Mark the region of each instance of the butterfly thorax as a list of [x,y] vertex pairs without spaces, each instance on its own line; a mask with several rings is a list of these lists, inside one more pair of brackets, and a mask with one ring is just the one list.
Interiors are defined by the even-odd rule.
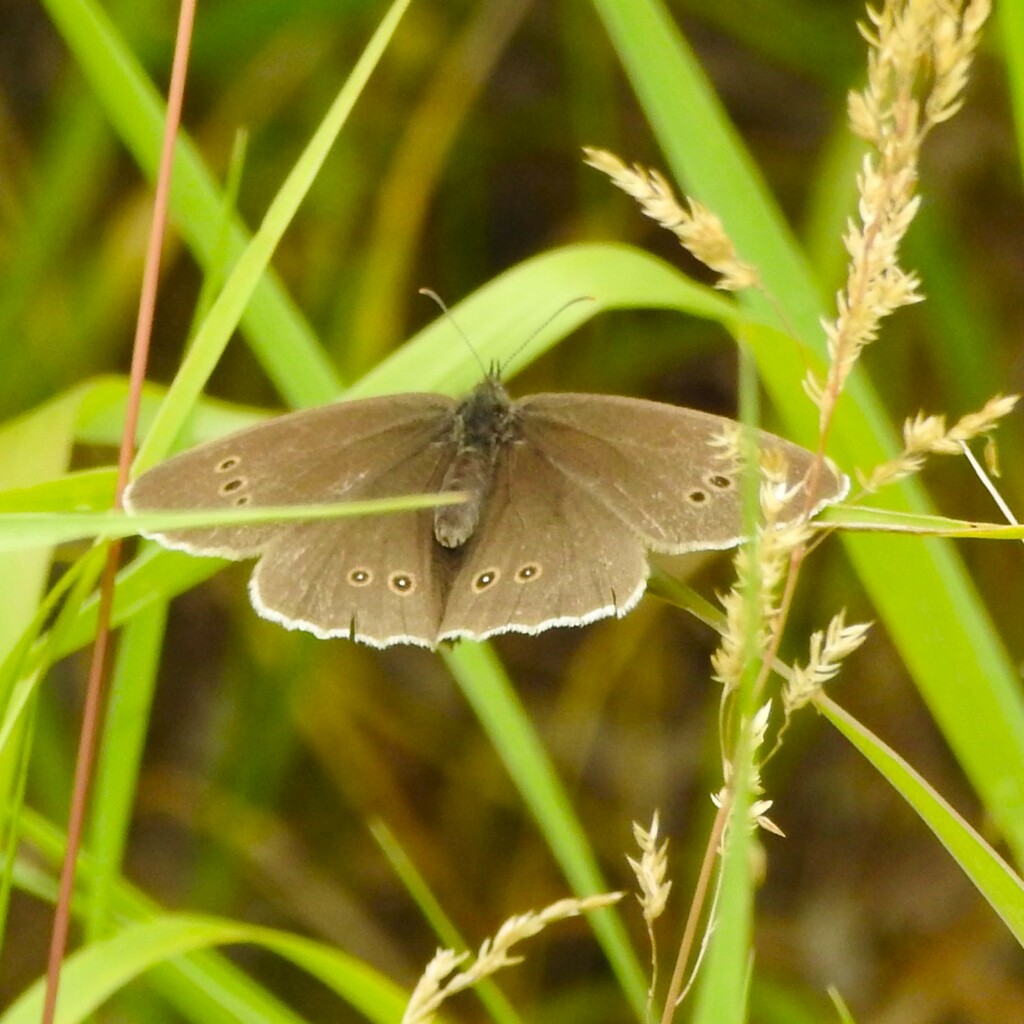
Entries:
[[463,492],[469,496],[461,504],[438,507],[434,514],[434,531],[437,541],[447,548],[457,548],[466,543],[476,529],[483,506],[491,490],[495,465],[502,450],[516,439],[518,432],[515,412],[508,394],[495,373],[490,373],[459,406],[453,419],[449,441],[454,453],[440,486],[440,493]]

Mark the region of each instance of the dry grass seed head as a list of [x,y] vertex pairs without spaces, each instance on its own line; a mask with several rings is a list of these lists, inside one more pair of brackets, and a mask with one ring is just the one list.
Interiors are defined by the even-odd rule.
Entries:
[[837,298],[837,317],[823,323],[831,364],[825,382],[808,375],[804,388],[819,407],[823,430],[830,420],[836,402],[864,347],[877,339],[880,321],[898,308],[921,299],[918,277],[899,267],[899,245],[920,204],[915,195],[919,151],[925,137],[934,126],[952,116],[959,107],[980,32],[990,10],[989,0],[972,0],[966,6],[944,0],[889,0],[877,8],[868,7],[869,25],[860,28],[869,45],[866,89],[849,94],[848,115],[854,132],[870,144],[875,152],[866,156],[858,180],[858,221],[850,222],[844,240],[850,259],[847,284]]
[[659,817],[655,810],[649,830],[645,830],[637,823],[633,824],[634,837],[641,852],[640,861],[628,856],[627,861],[634,872],[640,889],[637,899],[641,905],[644,918],[649,927],[664,911],[673,882],[666,881],[668,840],[658,843]]
[[442,1003],[451,996],[470,987],[504,967],[520,963],[523,957],[509,954],[512,946],[539,933],[551,923],[610,905],[622,897],[623,893],[608,893],[580,899],[568,898],[557,901],[538,912],[531,911],[508,919],[493,937],[484,941],[472,963],[465,970],[457,971],[470,955],[447,949],[440,949],[432,959],[415,987],[402,1018],[402,1024],[431,1024]]
[[816,631],[810,638],[808,662],[806,666],[794,665],[783,692],[783,705],[787,716],[815,699],[827,683],[839,673],[842,660],[863,644],[871,623],[845,624],[845,611],[841,610],[830,622],[826,631]]
[[674,234],[685,248],[699,261],[720,275],[716,288],[733,291],[759,286],[759,277],[756,268],[740,259],[719,217],[701,203],[688,197],[686,208],[678,201],[669,182],[659,171],[636,164],[629,166],[617,156],[603,149],[584,146],[585,163],[605,173],[614,184],[636,200],[643,213]]
[[[726,629],[711,660],[714,678],[723,684],[727,694],[739,688],[749,650],[766,651],[777,624],[780,610],[777,603],[789,571],[791,554],[810,539],[811,533],[810,523],[802,516],[787,521],[782,518],[802,484],[787,486],[788,469],[784,455],[776,449],[760,452],[761,483],[759,492],[761,520],[756,529],[753,543],[746,543],[737,548],[733,561],[735,581],[731,590],[720,598],[726,617]],[[757,596],[753,604],[747,596],[751,591]]]
[[965,415],[947,430],[945,417],[941,415],[927,415],[922,412],[905,421],[903,429],[904,447],[902,452],[894,459],[875,467],[869,475],[858,474],[862,485],[869,493],[921,470],[929,454],[962,454],[961,445],[993,431],[1001,418],[1011,413],[1020,397],[997,395],[990,398],[981,409]]
[[[750,735],[749,751],[751,760],[750,781],[750,791],[754,798],[748,810],[748,827],[752,830],[759,828],[784,838],[784,832],[767,816],[767,811],[774,805],[771,799],[758,799],[765,791],[762,781],[760,752],[764,745],[771,716],[772,702],[769,700],[763,704],[750,721],[748,727]],[[711,799],[716,807],[722,807],[727,795],[734,785],[735,771],[732,761],[723,757],[723,787],[718,794],[712,794]]]

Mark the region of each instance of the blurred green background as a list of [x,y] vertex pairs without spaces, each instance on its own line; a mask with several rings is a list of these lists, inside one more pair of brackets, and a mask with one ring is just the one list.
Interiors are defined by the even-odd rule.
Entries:
[[[163,905],[269,924],[324,938],[411,986],[438,943],[367,827],[386,824],[472,945],[510,915],[564,896],[568,888],[443,662],[420,650],[377,651],[286,632],[256,617],[246,599],[247,566],[232,566],[172,603],[124,873]],[[349,384],[437,314],[416,289],[428,285],[453,304],[519,261],[571,241],[628,241],[708,281],[671,239],[579,159],[581,145],[600,145],[651,166],[666,165],[594,9],[578,0],[419,0],[413,4],[272,263],[283,285],[325,348],[341,382]],[[1024,1013],[1020,952],[931,835],[832,729],[804,714],[765,777],[786,841],[769,836],[757,918],[756,1020],[830,1020],[823,990],[834,983],[863,1021],[1007,1021]],[[99,375],[124,374],[128,365],[152,190],[110,126],[41,4],[6,0],[0,15],[0,418],[6,422]],[[660,940],[668,951],[679,932],[720,783],[715,726],[720,689],[710,679],[711,631],[652,597],[625,620],[494,643],[567,788],[611,887],[630,889],[631,821],[648,822],[655,807],[672,842],[673,898]],[[993,31],[974,69],[966,109],[929,141],[922,164],[923,210],[908,239],[905,264],[919,269],[929,301],[895,316],[866,359],[895,425],[921,408],[957,416],[1022,383],[1024,203],[1004,70]],[[862,6],[849,1],[673,2],[668,5],[805,249],[826,298],[840,286],[845,262],[838,234],[853,205],[858,152],[845,129],[845,92],[863,81]],[[372,0],[207,0],[198,15],[183,122],[213,173],[224,179],[239,129],[249,133],[237,209],[254,227],[384,12]],[[736,348],[720,326],[662,311],[619,311],[598,316],[510,382],[514,393],[564,388],[641,395],[729,414],[735,412]],[[979,803],[879,627],[836,683],[833,694],[911,762],[976,824]],[[548,932],[501,985],[529,1020],[623,1020],[627,1011],[590,932],[579,922]],[[28,804],[64,826],[87,658],[61,661],[44,687],[28,781]],[[167,243],[149,378],[169,383],[184,349],[203,279],[195,261],[172,230]],[[1024,578],[1017,547],[977,543],[959,549],[1008,650],[1024,650]],[[874,614],[835,543],[818,552],[791,626],[799,639],[845,604],[854,620]],[[41,973],[51,917],[47,905],[15,894],[0,978],[0,1007]],[[173,3],[108,2],[109,15],[156,83],[165,82],[175,23]],[[246,948],[235,959],[307,1020],[348,1020],[327,991],[271,955]],[[207,390],[219,399],[278,411],[286,406],[239,337],[230,345]],[[965,465],[937,462],[926,477],[940,511],[963,518],[996,518]],[[1007,500],[1024,508],[1019,415],[1000,434]],[[148,991],[129,992],[106,1020],[181,1020]],[[730,583],[727,558],[702,565],[694,584],[709,596]],[[91,443],[76,448],[75,466],[109,464],[112,449]],[[524,339],[555,311],[535,308],[518,327]],[[457,1019],[484,1019],[478,1003],[463,997]],[[640,916],[626,913],[637,947],[646,959]]]

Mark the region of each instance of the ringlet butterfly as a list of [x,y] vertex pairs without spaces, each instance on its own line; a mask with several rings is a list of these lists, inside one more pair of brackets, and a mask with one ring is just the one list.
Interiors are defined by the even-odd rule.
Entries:
[[[346,637],[380,648],[401,643],[433,648],[442,640],[483,638],[510,631],[529,633],[625,614],[640,600],[648,577],[647,551],[676,553],[730,548],[742,540],[740,470],[715,444],[735,421],[694,410],[641,399],[591,394],[551,393],[511,400],[494,370],[462,401],[431,393],[394,394],[293,412],[189,450],[145,472],[129,486],[123,498],[127,511],[184,510],[339,502],[422,493],[465,492],[466,502],[417,511],[336,519],[168,530],[148,534],[164,545],[199,555],[259,559],[250,579],[250,597],[259,615],[321,637]],[[798,487],[785,506],[784,520],[803,515],[807,499],[800,485],[813,463],[813,454],[769,433],[757,431],[758,447],[785,456],[789,484]],[[850,481],[827,461],[814,494],[813,513],[845,497]]]

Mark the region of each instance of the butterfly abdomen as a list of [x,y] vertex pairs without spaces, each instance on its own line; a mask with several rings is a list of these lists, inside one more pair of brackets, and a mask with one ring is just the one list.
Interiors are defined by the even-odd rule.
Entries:
[[518,438],[517,417],[507,393],[496,375],[487,376],[459,406],[452,421],[450,441],[455,453],[442,481],[440,493],[464,492],[468,499],[457,505],[438,507],[434,515],[434,533],[438,543],[447,548],[459,548],[469,540],[476,528],[491,490],[496,464],[501,451]]
[[459,548],[468,541],[478,524],[483,506],[490,492],[493,473],[493,465],[487,454],[477,449],[465,449],[458,452],[446,471],[440,489],[441,494],[464,492],[467,496],[466,500],[459,504],[436,507],[434,514],[434,533],[438,542],[446,548]]

